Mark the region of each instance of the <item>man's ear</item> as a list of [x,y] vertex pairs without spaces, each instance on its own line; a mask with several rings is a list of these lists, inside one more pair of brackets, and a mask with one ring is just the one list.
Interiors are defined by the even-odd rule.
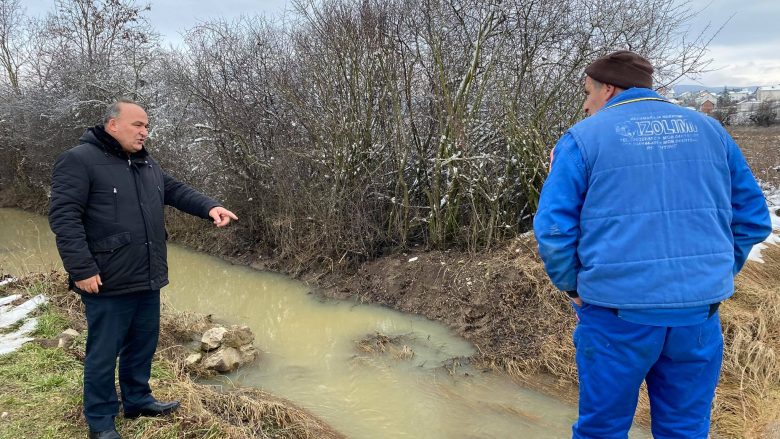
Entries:
[[616,93],[616,88],[615,86],[611,84],[605,83],[604,85],[603,83],[604,92],[607,99],[613,98]]
[[607,95],[607,99],[610,99],[619,94],[624,90],[612,84],[604,84],[604,86],[607,90],[606,89]]
[[112,119],[114,118],[110,119],[109,120],[105,125],[105,129],[107,132],[111,132],[116,131],[116,119]]

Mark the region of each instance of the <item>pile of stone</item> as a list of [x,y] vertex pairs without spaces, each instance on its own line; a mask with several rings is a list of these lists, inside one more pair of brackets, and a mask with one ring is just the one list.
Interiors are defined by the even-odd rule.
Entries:
[[259,352],[253,347],[254,336],[249,327],[234,325],[228,328],[217,326],[206,331],[201,338],[199,351],[189,356],[185,361],[188,366],[200,365],[201,367],[223,373],[231,372],[252,362],[257,358]]

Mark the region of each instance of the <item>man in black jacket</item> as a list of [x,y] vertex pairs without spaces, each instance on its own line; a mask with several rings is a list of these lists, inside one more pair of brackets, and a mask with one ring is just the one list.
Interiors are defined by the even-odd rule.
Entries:
[[148,134],[148,119],[144,110],[133,101],[122,99],[109,106],[103,124],[87,129],[77,146],[63,153],[56,161],[53,173],[49,219],[63,264],[69,275],[70,287],[80,293],[85,306],[88,330],[84,375],[84,414],[90,429],[89,437],[104,439],[120,438],[115,429],[114,419],[118,413],[118,401],[114,383],[116,361],[119,356],[119,381],[125,418],[165,415],[176,410],[180,402],[160,402],[153,398],[148,382],[159,333],[160,288],[168,284],[166,238],[163,211],[165,203],[192,215],[211,219],[218,228],[238,218],[214,200],[175,180],[163,172],[144,147]]

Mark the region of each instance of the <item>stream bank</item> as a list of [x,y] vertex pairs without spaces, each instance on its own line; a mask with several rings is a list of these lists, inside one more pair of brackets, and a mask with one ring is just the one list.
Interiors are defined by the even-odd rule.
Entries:
[[[183,401],[182,408],[170,417],[127,420],[120,416],[116,419],[118,430],[123,437],[159,439],[199,438],[222,439],[341,439],[345,437],[317,418],[289,401],[255,389],[232,389],[199,384],[197,371],[185,368],[185,358],[191,352],[184,346],[191,342],[193,333],[199,333],[212,324],[206,316],[174,311],[165,305],[161,318],[160,341],[153,365],[151,385],[157,397],[164,400],[178,399]],[[61,271],[27,275],[17,282],[0,287],[0,296],[22,294],[22,300],[38,294],[45,294],[51,301],[37,313],[39,322],[34,341],[17,351],[0,357],[0,375],[4,388],[0,403],[0,438],[32,437],[65,439],[86,437],[86,426],[81,410],[81,388],[85,342],[84,331],[86,327],[81,302],[77,295],[66,290],[67,281]],[[56,347],[56,336],[66,328],[73,328],[82,333],[65,349]]]
[[[323,296],[378,304],[402,311],[421,315],[444,324],[475,345],[479,353],[471,358],[473,364],[503,372],[523,383],[543,390],[562,399],[572,401],[576,398],[576,374],[570,337],[575,318],[568,304],[549,284],[536,254],[532,237],[518,238],[492,250],[474,254],[453,250],[392,252],[354,268],[344,267],[337,261],[330,267],[313,268],[305,266],[292,257],[283,258],[253,251],[257,243],[248,242],[230,230],[215,230],[206,223],[171,212],[168,223],[172,239],[201,251],[221,256],[233,263],[290,274],[309,283]],[[713,430],[718,437],[733,438],[778,437],[780,413],[780,333],[780,307],[776,300],[780,287],[780,248],[770,245],[763,253],[765,264],[749,263],[736,279],[737,293],[721,309],[726,346],[721,384],[718,389],[713,412]],[[780,133],[761,131],[767,137],[759,139],[755,133],[746,130],[735,134],[756,174],[764,181],[778,183]],[[639,418],[647,421],[647,401],[643,393]],[[6,197],[5,205],[26,206],[11,197]],[[39,209],[27,202],[26,207],[33,210]]]

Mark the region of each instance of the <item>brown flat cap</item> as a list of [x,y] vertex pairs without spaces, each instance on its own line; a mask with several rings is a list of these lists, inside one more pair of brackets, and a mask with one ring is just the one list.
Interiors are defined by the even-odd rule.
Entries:
[[652,88],[652,74],[654,70],[649,61],[641,56],[633,52],[623,50],[611,53],[596,60],[589,65],[585,70],[586,75],[597,81],[613,85],[625,89],[633,87]]

